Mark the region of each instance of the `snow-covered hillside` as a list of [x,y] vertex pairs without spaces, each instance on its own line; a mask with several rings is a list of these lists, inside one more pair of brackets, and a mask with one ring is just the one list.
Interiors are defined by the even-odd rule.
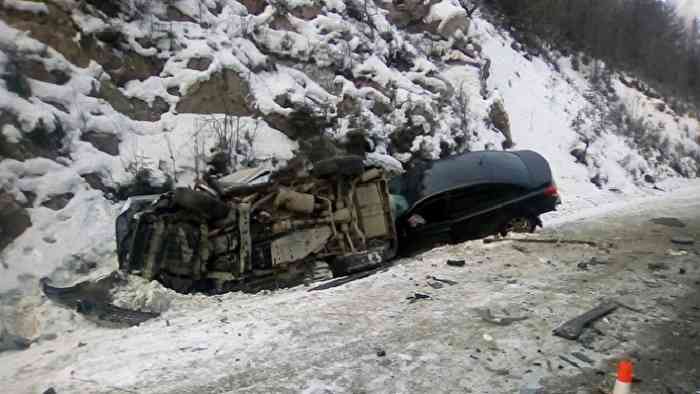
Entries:
[[3,204],[27,215],[32,223],[0,253],[0,290],[9,330],[31,338],[46,332],[49,307],[39,298],[24,298],[20,306],[12,289],[37,296],[39,277],[48,276],[61,283],[115,269],[113,222],[123,199],[135,182],[153,192],[173,183],[189,185],[204,164],[201,156],[222,143],[216,131],[226,123],[235,134],[234,164],[279,166],[299,152],[311,157],[329,155],[355,137],[364,139],[377,159],[390,157],[407,165],[415,159],[433,159],[467,150],[496,149],[534,149],[551,162],[564,202],[562,212],[657,192],[652,186],[678,184],[677,177],[697,177],[700,160],[698,119],[679,113],[632,76],[616,74],[584,56],[524,47],[484,9],[469,17],[457,0],[407,1],[396,7],[391,1],[281,0],[268,3],[260,0],[82,1],[69,0],[35,1],[5,0],[0,5],[0,179]]

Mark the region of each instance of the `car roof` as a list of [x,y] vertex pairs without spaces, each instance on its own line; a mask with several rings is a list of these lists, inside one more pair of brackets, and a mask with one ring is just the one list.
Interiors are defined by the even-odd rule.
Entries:
[[524,150],[522,151],[479,151],[466,153],[434,161],[428,162],[409,171],[404,176],[406,181],[414,186],[408,189],[409,199],[415,203],[434,195],[470,185],[488,183],[503,183],[516,185],[529,189],[541,187],[553,182],[549,165],[544,157],[533,151]]

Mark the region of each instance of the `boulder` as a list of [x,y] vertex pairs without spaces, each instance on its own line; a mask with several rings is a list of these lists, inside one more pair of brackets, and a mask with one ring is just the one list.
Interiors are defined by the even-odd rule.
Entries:
[[570,154],[576,159],[576,163],[578,163],[586,165],[587,163],[587,153],[585,149],[580,148],[576,148],[572,150],[571,149]]
[[470,22],[467,13],[465,9],[448,1],[442,1],[433,5],[424,20],[428,31],[439,35],[446,39],[450,39],[456,35],[457,31],[462,30],[462,36],[467,34],[469,30],[469,26]]
[[235,72],[233,70],[226,69],[212,74],[208,80],[198,82],[189,88],[186,94],[181,98],[176,107],[177,112],[182,113],[194,113],[201,114],[224,113],[236,116],[250,116],[254,114],[249,107],[247,97],[250,93],[248,83]]
[[0,251],[22,234],[25,230],[31,226],[31,219],[27,210],[20,205],[10,193],[0,192]]
[[263,0],[240,0],[239,2],[243,4],[247,9],[250,14],[254,14],[257,15],[262,13],[267,5],[267,1]]
[[491,122],[496,129],[502,133],[505,138],[503,145],[504,149],[508,149],[514,145],[512,138],[508,113],[507,113],[501,100],[495,100],[492,104],[489,111],[489,118]]
[[93,173],[88,173],[81,175],[81,176],[92,189],[99,190],[106,194],[114,195],[116,192],[115,188],[105,185],[103,180],[103,176],[97,172],[91,172]]
[[70,201],[74,197],[74,193],[65,193],[61,194],[57,194],[48,196],[49,197],[40,204],[43,206],[56,211],[63,209]]
[[184,14],[181,10],[172,5],[169,5],[166,10],[166,15],[167,19],[171,21],[186,22],[190,22],[194,23],[196,22],[193,18],[188,15]]
[[194,57],[190,59],[189,60],[187,64],[187,68],[200,71],[204,71],[208,69],[212,62],[212,59],[209,57]]
[[43,62],[35,59],[26,58],[18,60],[18,65],[22,73],[27,77],[37,80],[53,84],[62,85],[66,84],[70,80],[70,76],[64,71],[56,69],[48,70]]
[[101,82],[98,96],[109,102],[116,111],[134,120],[143,121],[156,121],[160,120],[162,114],[169,111],[170,105],[162,97],[158,96],[154,99],[153,103],[149,106],[145,101],[137,98],[127,98],[111,81],[107,80]]
[[429,14],[431,7],[439,2],[439,0],[393,0],[391,1],[384,1],[382,4],[384,8],[388,11],[387,18],[394,24],[401,28],[418,25],[423,25],[423,20]]
[[113,156],[119,156],[119,145],[120,141],[118,136],[114,134],[94,131],[87,131],[82,134],[80,138],[83,141],[89,142],[92,145],[97,149],[103,152]]
[[[0,133],[0,158],[5,157],[21,161],[37,157],[44,157],[54,160],[64,153],[64,140],[66,136],[61,123],[55,117],[52,128],[41,120],[36,124],[35,128],[28,132],[22,133],[22,138],[17,141],[10,140]],[[13,127],[18,130],[21,128],[15,116],[0,110],[0,129],[6,127]]]

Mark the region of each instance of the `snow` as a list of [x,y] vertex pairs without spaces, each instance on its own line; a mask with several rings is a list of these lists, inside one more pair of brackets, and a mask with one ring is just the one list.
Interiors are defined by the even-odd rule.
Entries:
[[49,13],[49,9],[45,4],[38,2],[18,0],[3,0],[3,7],[25,12],[30,12],[36,14],[43,14],[45,15]]
[[[31,323],[19,323],[16,330],[34,338],[50,332],[61,332],[61,340],[51,345],[56,355],[39,357],[46,347],[34,346],[24,353],[0,356],[0,375],[10,391],[44,391],[29,380],[20,381],[5,365],[38,360],[26,377],[39,370],[71,391],[126,387],[164,379],[176,390],[185,373],[203,384],[237,363],[265,366],[261,358],[295,339],[291,321],[306,313],[353,315],[351,310],[334,311],[330,299],[292,289],[268,295],[231,294],[215,297],[177,295],[157,284],[134,281],[114,295],[119,305],[164,313],[163,317],[126,331],[102,330],[40,298],[37,282],[43,275],[65,284],[86,278],[74,269],[80,261],[96,261],[95,275],[116,269],[114,220],[122,203],[112,203],[99,191],[91,189],[81,176],[97,172],[109,188],[129,181],[128,164],[138,161],[151,170],[156,184],[174,175],[180,185],[190,185],[195,175],[195,144],[200,143],[206,152],[215,145],[215,137],[205,124],[224,119],[226,114],[179,114],[173,109],[180,98],[167,90],[174,87],[185,96],[194,85],[225,69],[233,71],[249,85],[254,115],[235,118],[244,143],[237,162],[253,161],[270,166],[292,158],[299,144],[263,120],[259,114],[288,116],[294,109],[278,105],[279,97],[337,119],[337,126],[323,131],[339,142],[348,131],[365,131],[376,150],[368,155],[366,163],[399,171],[413,156],[440,158],[444,146],[458,147],[458,136],[472,151],[501,145],[505,137],[485,121],[493,102],[501,99],[509,115],[515,149],[534,149],[549,160],[564,203],[559,211],[543,216],[546,227],[646,201],[650,203],[695,184],[682,179],[654,153],[645,152],[626,137],[606,128],[588,147],[588,165],[577,164],[569,151],[583,145],[580,133],[594,134],[604,98],[589,83],[590,66],[574,70],[570,57],[558,57],[556,66],[535,55],[531,60],[514,48],[511,36],[477,14],[471,21],[466,53],[456,47],[457,38],[439,41],[395,28],[379,7],[369,14],[376,31],[344,14],[348,3],[339,1],[286,0],[288,7],[321,4],[324,12],[311,21],[276,14],[271,5],[259,16],[249,15],[241,3],[228,1],[219,15],[214,15],[215,1],[179,0],[174,5],[198,22],[167,22],[172,39],[142,20],[108,21],[75,9],[71,16],[83,35],[114,27],[126,35],[128,47],[144,56],[157,56],[166,61],[161,74],[127,82],[120,90],[128,97],[141,99],[150,105],[161,96],[172,108],[156,122],[135,122],[90,93],[107,77],[95,60],[85,69],[71,64],[61,54],[0,20],[0,48],[12,48],[41,60],[48,70],[61,69],[72,77],[62,86],[31,80],[32,97],[25,99],[7,90],[5,82],[0,80],[0,110],[13,115],[17,123],[2,125],[2,137],[11,143],[21,142],[41,123],[52,133],[60,123],[65,134],[66,151],[60,159],[34,158],[22,162],[6,159],[0,162],[0,188],[25,203],[29,192],[36,194],[35,206],[28,208],[33,226],[0,253],[0,293],[17,289],[27,296],[21,308],[32,316]],[[660,102],[622,84],[614,74],[611,85],[629,112],[659,127],[661,135],[688,152],[676,160],[689,175],[699,172],[690,154],[698,149],[699,126],[697,119],[660,109]],[[120,156],[110,156],[79,138],[87,130],[113,134],[119,138]],[[453,0],[444,0],[434,5],[425,21],[443,23],[465,11]],[[306,392],[342,389],[343,381],[357,376],[337,370],[342,377],[333,383],[303,371],[307,379]],[[399,153],[390,143],[391,137],[415,126],[419,133],[407,143],[410,150]],[[65,193],[75,194],[66,207],[56,212],[39,205],[50,196]],[[209,69],[201,71],[186,68],[190,58],[211,58]],[[31,7],[37,13],[47,6],[40,3],[4,0],[4,7]],[[404,370],[410,373],[413,345],[408,342],[400,357]],[[270,20],[284,17],[294,29],[291,33],[270,28]],[[388,60],[399,48],[412,63],[404,69]],[[480,70],[491,59],[485,99],[481,94]],[[10,51],[0,50],[0,73],[6,72]],[[345,114],[341,108],[346,99],[357,101],[357,109]],[[367,323],[368,334],[387,317],[380,314]],[[642,180],[647,173],[656,177],[660,192]],[[157,43],[145,49],[135,39],[150,37]],[[577,133],[571,123],[582,113],[584,124]],[[71,355],[78,340],[89,344],[76,355]],[[598,175],[608,181],[600,188],[589,181]],[[381,289],[389,272],[370,282]],[[69,113],[57,109],[46,102],[62,103]],[[384,383],[379,379],[368,386],[382,389]],[[442,62],[449,55],[464,64]],[[390,109],[385,115],[374,109],[379,105]],[[325,332],[317,332],[319,341],[329,340]],[[468,103],[455,101],[460,91]],[[299,358],[311,356],[297,349]],[[188,329],[201,319],[196,331]],[[400,266],[392,274],[403,275]],[[179,321],[168,327],[166,320]]]
[[14,127],[14,126],[10,124],[7,124],[3,126],[2,130],[2,134],[5,138],[7,142],[14,144],[18,143],[22,138],[21,132]]

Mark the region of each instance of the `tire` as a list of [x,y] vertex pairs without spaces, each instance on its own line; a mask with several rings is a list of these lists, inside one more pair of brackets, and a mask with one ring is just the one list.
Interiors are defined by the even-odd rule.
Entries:
[[209,220],[216,220],[224,218],[229,213],[229,207],[222,201],[202,191],[196,191],[185,188],[177,188],[174,193],[174,201],[176,205],[182,208],[196,212],[202,215]]
[[529,216],[513,216],[502,225],[500,232],[501,236],[506,236],[509,232],[524,233],[533,233],[536,228],[538,223],[537,219],[533,218]]
[[313,176],[320,177],[326,177],[338,175],[349,176],[356,176],[362,174],[365,170],[363,157],[350,155],[348,156],[343,156],[319,161],[315,163],[311,172]]
[[335,277],[342,276],[378,267],[379,266],[386,261],[382,248],[365,251],[336,257],[331,264],[331,269]]

